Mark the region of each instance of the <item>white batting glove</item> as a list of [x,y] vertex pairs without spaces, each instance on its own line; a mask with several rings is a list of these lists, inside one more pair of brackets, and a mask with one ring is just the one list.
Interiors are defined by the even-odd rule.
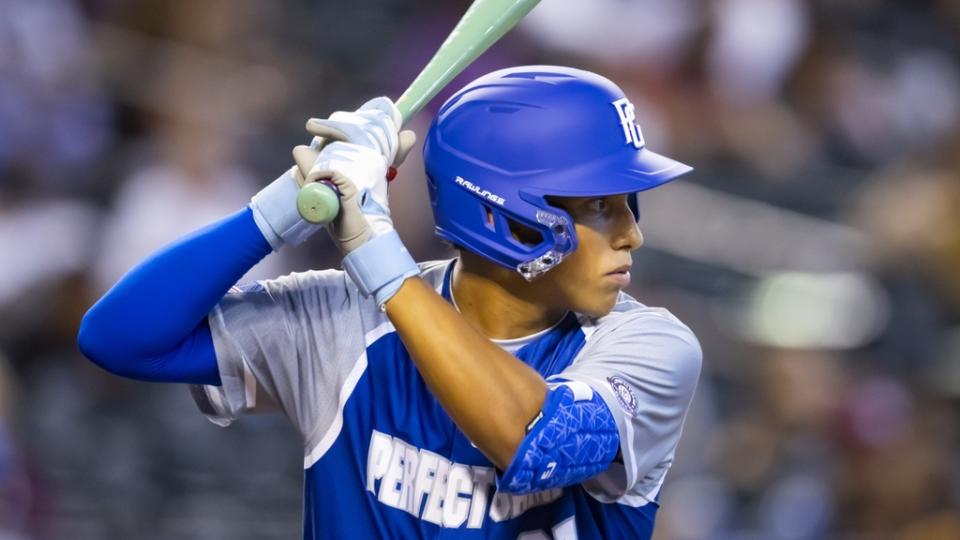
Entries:
[[[373,236],[386,234],[394,230],[387,197],[386,163],[382,156],[374,150],[360,145],[337,141],[326,145],[317,155],[306,175],[307,182],[323,179],[335,184],[340,196],[340,212],[328,226],[331,235],[345,255],[358,248]],[[304,155],[298,150],[298,164]]]
[[416,137],[412,130],[399,131],[402,124],[402,116],[392,101],[386,97],[377,97],[366,102],[354,112],[336,111],[327,119],[310,118],[305,127],[311,134],[327,141],[341,141],[364,146],[378,152],[389,165],[399,166],[415,143]]
[[[307,128],[317,141],[316,148],[333,141],[348,142],[370,150],[373,154],[357,148],[338,151],[336,155],[336,166],[345,168],[346,176],[369,179],[369,170],[362,174],[357,173],[361,164],[392,163],[398,167],[415,143],[416,137],[412,131],[397,132],[401,121],[400,113],[388,98],[376,98],[367,102],[355,112],[335,112],[328,120],[311,119],[307,123]],[[320,169],[311,174],[319,152],[307,146],[299,146],[293,150],[296,166],[287,171],[253,197],[250,204],[257,226],[275,251],[287,244],[298,245],[321,228],[302,219],[296,207],[296,201],[300,188],[310,181],[315,181],[328,172]],[[344,238],[344,242],[338,242],[342,249],[352,249],[369,237],[360,231],[362,223],[351,213],[342,213],[331,228],[337,230],[335,234]],[[377,198],[386,210],[386,188],[377,191]],[[327,175],[342,182],[344,175]],[[356,166],[344,166],[350,163],[356,163]],[[386,223],[390,223],[388,210]],[[327,163],[328,168],[335,164]]]
[[416,135],[411,131],[398,132],[402,117],[390,99],[381,96],[367,102],[354,113],[336,112],[328,120],[310,119],[306,126],[309,132],[326,143],[321,152],[305,145],[294,148],[294,156],[303,183],[327,180],[335,185],[340,193],[341,212],[329,225],[330,233],[345,255],[359,247],[373,236],[386,234],[393,230],[387,194],[387,182],[388,164],[399,165],[416,142]]
[[411,131],[398,132],[401,122],[401,114],[388,98],[377,98],[366,103],[354,113],[336,112],[327,120],[310,119],[307,124],[308,132],[328,142],[319,153],[309,147],[296,147],[294,153],[298,173],[306,183],[328,178],[340,192],[340,213],[329,225],[329,230],[344,254],[343,267],[364,296],[373,296],[381,307],[397,292],[405,279],[419,274],[419,269],[393,228],[387,197],[387,171],[390,164],[399,165],[415,143],[415,134]]

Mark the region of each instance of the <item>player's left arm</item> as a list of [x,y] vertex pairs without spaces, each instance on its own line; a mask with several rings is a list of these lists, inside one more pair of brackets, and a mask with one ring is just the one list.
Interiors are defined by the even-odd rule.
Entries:
[[526,427],[539,413],[547,400],[548,385],[539,373],[480,334],[432,287],[417,277],[405,281],[395,295],[385,304],[386,312],[428,386],[457,425],[484,454],[501,470],[507,469],[526,435]]
[[386,311],[428,385],[460,428],[502,471],[497,480],[499,490],[510,493],[525,493],[577,484],[606,474],[620,451],[624,461],[602,483],[603,487],[587,487],[612,501],[632,489],[646,474],[669,459],[676,444],[700,372],[701,350],[691,331],[668,314],[625,315],[619,325],[596,332],[577,362],[547,382],[534,370],[481,335],[431,287],[419,279],[408,279],[386,306]]

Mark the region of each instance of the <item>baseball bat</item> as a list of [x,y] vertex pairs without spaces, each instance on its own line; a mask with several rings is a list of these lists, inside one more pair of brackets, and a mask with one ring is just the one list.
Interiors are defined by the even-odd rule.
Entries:
[[[541,0],[475,0],[431,59],[396,102],[404,125],[449,82],[495,42],[518,23]],[[318,225],[334,219],[339,211],[339,198],[333,188],[327,183],[321,181],[308,184],[302,187],[297,198],[298,212],[307,221]],[[316,138],[312,144],[316,148],[320,143]]]

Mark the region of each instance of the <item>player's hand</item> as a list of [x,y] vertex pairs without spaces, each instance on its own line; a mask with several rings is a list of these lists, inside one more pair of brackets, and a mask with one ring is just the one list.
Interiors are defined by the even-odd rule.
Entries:
[[327,120],[312,119],[306,124],[309,132],[326,143],[318,153],[315,149],[321,145],[294,148],[296,176],[304,183],[325,179],[335,185],[340,194],[340,213],[327,226],[344,254],[343,265],[345,271],[364,297],[373,297],[381,308],[398,291],[405,280],[420,273],[419,268],[394,230],[387,199],[387,166],[400,164],[414,144],[415,136],[412,131],[398,132],[403,119],[391,100],[384,98],[377,98],[366,103],[354,113],[336,112]]
[[[402,116],[392,101],[386,97],[378,97],[368,101],[354,112],[336,111],[327,119],[312,118],[307,121],[306,128],[309,133],[327,143],[335,141],[347,142],[367,147],[382,155],[387,164],[396,167],[401,164],[416,142],[415,132],[408,130],[400,131]],[[308,182],[316,179],[306,177]]]
[[335,185],[340,194],[341,209],[339,214],[328,226],[333,237],[344,254],[352,252],[374,236],[384,235],[393,230],[387,195],[388,164],[399,165],[417,140],[413,131],[398,132],[401,120],[399,111],[388,98],[377,98],[366,103],[355,113],[336,112],[328,120],[310,119],[306,127],[313,136],[323,138],[323,149],[318,151],[311,147],[299,146],[294,149],[297,181],[302,184],[325,179]]
[[[330,227],[344,253],[348,253],[369,239],[372,231],[376,234],[392,229],[386,197],[386,183],[387,165],[399,166],[417,139],[412,131],[398,131],[402,121],[400,113],[388,98],[374,98],[354,112],[336,112],[327,119],[310,119],[306,126],[316,142],[311,147],[299,146],[294,149],[294,157],[297,164],[255,195],[250,204],[257,226],[275,251],[286,244],[299,245],[321,227],[304,220],[297,210],[296,201],[300,188],[307,183],[326,178],[331,179],[340,192],[342,210]],[[330,151],[319,162],[320,148],[330,147]],[[362,206],[370,216],[370,222],[356,209]]]
[[[394,229],[387,200],[386,164],[381,155],[372,149],[355,144],[337,141],[327,144],[317,155],[305,176],[310,181],[324,179],[334,184],[340,196],[340,212],[328,225],[331,235],[345,255],[361,246],[374,235],[387,233]],[[298,168],[305,168],[306,163],[301,164],[305,156],[301,154],[298,158]]]

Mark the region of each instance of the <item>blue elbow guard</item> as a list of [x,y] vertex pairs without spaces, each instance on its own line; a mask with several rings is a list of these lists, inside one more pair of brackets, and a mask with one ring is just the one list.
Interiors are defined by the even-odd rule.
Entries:
[[584,385],[575,392],[569,385],[562,384],[548,392],[542,411],[533,422],[517,451],[512,462],[497,480],[498,489],[507,493],[520,494],[577,484],[606,470],[615,457],[619,447],[619,436],[615,420],[609,408],[597,394]]

